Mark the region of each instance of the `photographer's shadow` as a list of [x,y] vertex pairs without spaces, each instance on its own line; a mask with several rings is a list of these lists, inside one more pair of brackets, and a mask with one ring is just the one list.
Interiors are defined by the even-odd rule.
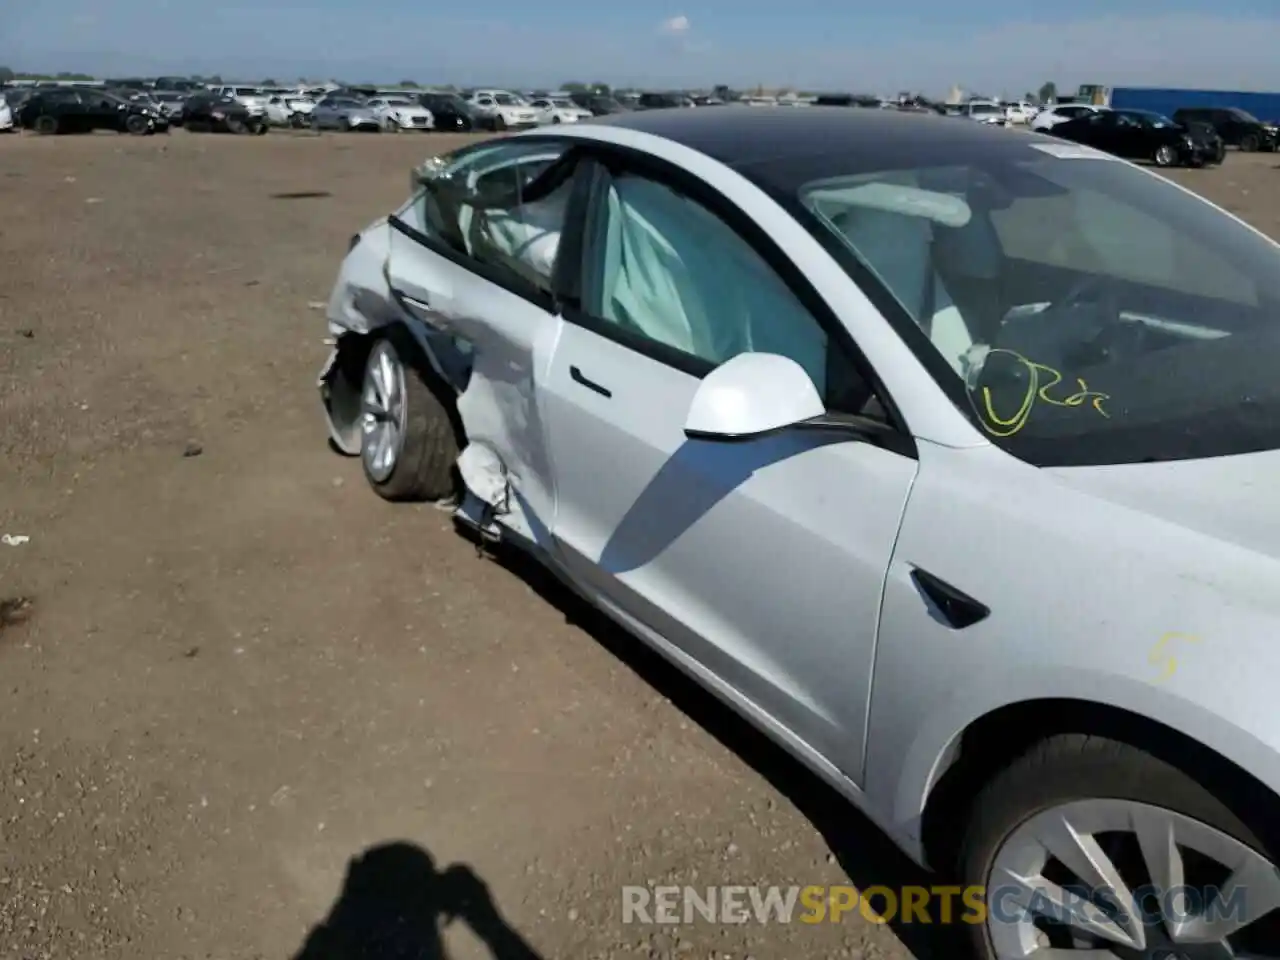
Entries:
[[440,871],[428,851],[408,842],[395,842],[371,848],[350,862],[341,894],[324,921],[314,928],[292,960],[448,960],[443,941],[443,928],[456,921],[463,921],[487,948],[495,960],[541,960],[540,956],[501,916],[486,885],[468,865],[455,863]]

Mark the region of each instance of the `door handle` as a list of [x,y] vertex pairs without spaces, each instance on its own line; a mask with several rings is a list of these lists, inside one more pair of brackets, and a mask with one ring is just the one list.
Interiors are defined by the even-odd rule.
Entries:
[[570,375],[573,381],[607,398],[612,398],[612,391],[602,385],[591,380],[586,377],[577,366],[570,366]]
[[429,303],[424,299],[416,298],[408,295],[395,288],[394,292],[396,297],[405,305],[427,311],[431,311],[432,309]]

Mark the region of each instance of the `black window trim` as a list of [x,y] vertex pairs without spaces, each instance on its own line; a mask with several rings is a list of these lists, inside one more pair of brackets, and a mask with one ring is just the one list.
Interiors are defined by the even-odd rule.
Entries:
[[[583,142],[581,153],[611,172],[621,169],[631,174],[645,176],[678,191],[720,219],[765,261],[853,366],[855,373],[869,385],[886,421],[830,410],[819,425],[824,429],[846,429],[875,444],[912,459],[919,458],[915,441],[889,390],[855,342],[847,328],[790,257],[742,209],[702,179],[676,165],[642,151],[602,141]],[[562,303],[564,319],[638,353],[700,379],[717,365],[628,331],[582,310],[579,289],[577,301]],[[593,181],[585,209],[569,207],[568,217],[575,217],[584,235],[576,241],[582,245],[583,266],[592,244],[588,230],[600,213],[595,208],[598,192]]]
[[[571,204],[567,212],[551,280],[551,289],[547,290],[501,267],[479,261],[459,251],[442,240],[426,234],[394,213],[388,216],[388,225],[409,239],[480,277],[552,314],[559,311],[558,281],[563,275],[561,267],[567,242],[570,249],[579,250],[581,245],[573,236],[581,233],[581,223],[573,217]],[[565,150],[562,156],[552,164],[556,167],[579,164],[580,153],[576,148],[578,141],[565,137],[546,136],[510,138],[507,142],[513,144],[539,143],[545,145],[563,145]],[[450,162],[458,162],[473,154],[492,149],[497,141],[485,140],[449,153]],[[420,194],[415,194],[401,209],[411,205]],[[570,174],[570,178],[578,178],[578,170]],[[570,190],[578,190],[576,183]]]

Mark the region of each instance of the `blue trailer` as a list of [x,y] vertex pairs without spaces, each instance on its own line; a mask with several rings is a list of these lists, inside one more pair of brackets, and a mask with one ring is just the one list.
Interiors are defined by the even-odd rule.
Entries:
[[1130,87],[1117,87],[1110,90],[1109,103],[1112,108],[1145,110],[1170,115],[1180,108],[1209,107],[1234,107],[1244,110],[1263,122],[1280,122],[1280,93],[1262,92]]

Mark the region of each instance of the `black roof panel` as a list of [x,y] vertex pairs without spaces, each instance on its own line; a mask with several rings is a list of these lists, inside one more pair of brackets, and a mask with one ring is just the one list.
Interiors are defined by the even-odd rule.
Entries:
[[587,123],[637,130],[674,141],[737,168],[761,162],[890,146],[895,150],[941,151],[948,148],[993,146],[1011,139],[1034,136],[960,118],[914,112],[841,106],[755,107],[734,105],[638,111],[595,118]]

